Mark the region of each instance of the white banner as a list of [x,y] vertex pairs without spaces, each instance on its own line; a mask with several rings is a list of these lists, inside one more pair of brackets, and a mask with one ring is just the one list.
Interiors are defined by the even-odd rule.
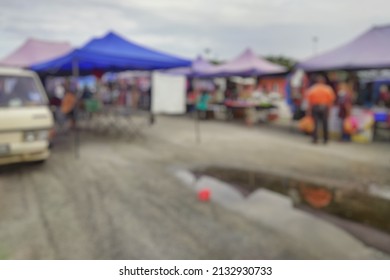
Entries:
[[308,280],[351,279],[356,280],[379,279],[389,279],[390,261],[267,261],[260,260],[256,261],[0,261],[0,279],[15,280],[37,279],[42,280],[87,280],[91,279],[98,280],[152,279],[263,279],[284,280],[291,279]]
[[154,71],[152,77],[152,113],[178,114],[184,114],[186,110],[186,78],[182,76],[178,76],[166,74],[160,72]]

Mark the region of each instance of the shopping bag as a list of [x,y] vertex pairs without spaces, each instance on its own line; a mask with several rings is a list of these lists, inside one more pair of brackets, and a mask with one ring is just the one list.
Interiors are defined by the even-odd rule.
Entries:
[[307,133],[312,133],[314,130],[314,119],[310,116],[304,116],[299,122],[299,129],[304,132]]
[[343,125],[345,134],[351,135],[355,134],[358,130],[358,122],[356,118],[352,116],[345,118]]

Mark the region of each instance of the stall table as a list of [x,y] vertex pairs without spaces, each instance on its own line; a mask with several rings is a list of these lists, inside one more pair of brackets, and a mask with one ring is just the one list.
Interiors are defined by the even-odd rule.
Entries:
[[247,122],[253,123],[259,120],[260,115],[268,114],[269,110],[277,108],[273,104],[260,104],[248,101],[230,100],[226,100],[224,104],[226,108],[227,116],[227,120],[238,119],[243,119]]

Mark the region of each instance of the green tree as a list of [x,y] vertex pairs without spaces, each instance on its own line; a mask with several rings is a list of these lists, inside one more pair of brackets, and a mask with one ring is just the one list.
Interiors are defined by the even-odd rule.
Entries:
[[279,55],[281,56],[268,56],[264,57],[264,58],[273,63],[275,63],[281,65],[285,67],[289,70],[291,70],[294,66],[296,63],[297,62],[293,59],[283,56]]

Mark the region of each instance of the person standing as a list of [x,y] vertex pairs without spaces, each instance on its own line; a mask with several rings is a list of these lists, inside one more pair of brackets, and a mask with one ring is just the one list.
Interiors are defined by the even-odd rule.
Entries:
[[380,88],[378,105],[384,107],[390,107],[390,92],[387,85],[382,85]]
[[308,111],[314,119],[315,124],[314,129],[312,136],[312,142],[317,144],[318,140],[319,127],[321,123],[323,135],[323,143],[326,144],[328,140],[328,118],[330,109],[334,102],[335,98],[335,94],[332,88],[326,84],[325,78],[322,76],[316,76],[316,83],[308,89],[307,98],[309,107]]
[[197,101],[196,106],[198,116],[198,119],[207,119],[207,116],[208,104],[210,100],[210,96],[206,90],[203,90],[202,94],[199,96]]
[[343,141],[347,141],[349,137],[347,133],[345,132],[344,127],[344,123],[346,119],[350,116],[352,108],[352,101],[351,94],[346,83],[342,83],[339,85],[338,94],[338,101],[337,101],[339,109],[338,115],[340,119],[341,125],[341,140]]
[[69,85],[65,85],[65,94],[61,104],[61,109],[60,107],[61,113],[65,116],[66,120],[64,121],[70,120],[71,122],[71,128],[74,128],[76,123],[76,113],[75,111],[77,103],[77,98],[75,92],[71,89]]

